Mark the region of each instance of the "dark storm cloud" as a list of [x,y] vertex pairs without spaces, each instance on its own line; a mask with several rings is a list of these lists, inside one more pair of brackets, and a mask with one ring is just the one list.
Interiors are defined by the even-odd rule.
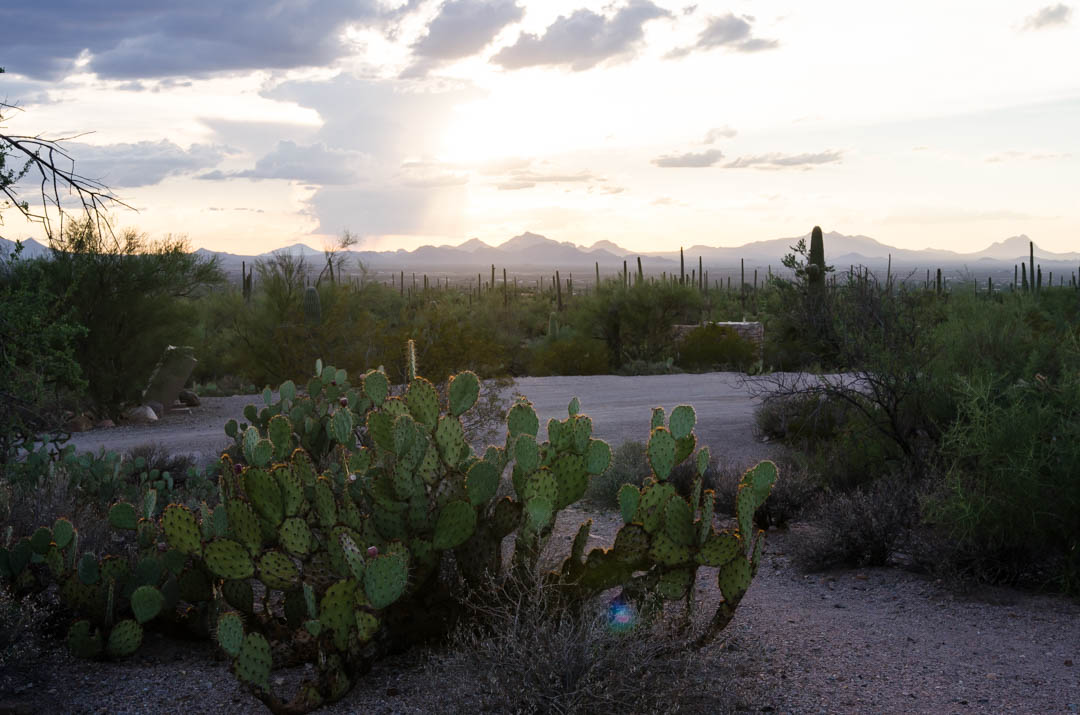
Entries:
[[721,151],[714,149],[699,153],[687,153],[676,155],[666,155],[653,160],[654,165],[664,168],[704,168],[714,166],[723,156]]
[[493,62],[507,69],[516,69],[541,65],[568,65],[575,71],[586,70],[608,59],[632,54],[637,50],[643,37],[643,25],[650,20],[672,16],[670,12],[646,0],[632,0],[609,18],[586,9],[578,10],[568,16],[561,16],[540,35],[522,33],[514,44],[503,49],[492,58]]
[[107,3],[78,0],[8,0],[3,9],[7,71],[39,78],[56,79],[72,71],[75,62],[85,50],[90,54],[88,69],[105,78],[126,79],[202,75],[222,71],[326,65],[346,52],[338,33],[346,24],[376,19],[376,0],[279,0],[271,4],[252,0],[189,0],[179,3],[156,0],[111,0]]
[[1072,14],[1072,8],[1060,3],[1055,5],[1043,7],[1025,20],[1023,27],[1028,30],[1037,30],[1049,27],[1068,24]]
[[80,175],[98,181],[113,188],[124,187],[128,188],[154,185],[169,177],[198,171],[214,166],[224,158],[225,150],[219,146],[196,144],[185,150],[166,139],[156,142],[147,141],[106,145],[91,145],[74,142],[64,144],[64,148],[74,161],[74,171]]
[[678,58],[696,51],[707,51],[719,48],[725,48],[741,52],[754,52],[775,48],[780,44],[775,40],[752,37],[752,24],[755,19],[751,16],[739,16],[729,13],[724,16],[711,18],[708,25],[700,34],[694,45],[674,50],[668,54],[668,58]]

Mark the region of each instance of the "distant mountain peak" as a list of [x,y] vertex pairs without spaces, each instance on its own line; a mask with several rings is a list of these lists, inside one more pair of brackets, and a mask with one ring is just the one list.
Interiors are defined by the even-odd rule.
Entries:
[[527,231],[519,235],[515,236],[498,246],[500,250],[521,250],[534,247],[540,245],[558,245],[558,242],[541,235]]
[[472,253],[477,251],[491,248],[491,246],[477,238],[472,238],[457,246],[457,249]]

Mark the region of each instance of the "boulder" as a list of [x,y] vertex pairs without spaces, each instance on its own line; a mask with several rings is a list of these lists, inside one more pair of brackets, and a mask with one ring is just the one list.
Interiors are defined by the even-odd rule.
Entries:
[[147,405],[141,405],[130,409],[124,414],[130,422],[137,424],[142,424],[156,422],[158,418],[153,409]]
[[150,378],[148,386],[143,392],[143,400],[145,405],[154,402],[164,405],[172,405],[187,382],[197,361],[193,354],[193,348],[186,346],[170,346],[166,348],[162,357]]
[[150,400],[143,403],[149,407],[153,410],[155,414],[157,419],[161,419],[163,417],[165,410],[164,405],[160,402],[154,400]]
[[184,389],[179,392],[178,399],[184,405],[190,407],[196,407],[200,405],[200,400],[198,395],[193,391],[188,389]]
[[109,419],[104,419],[99,421],[94,425],[95,429],[101,429],[112,428],[116,426],[113,420]]

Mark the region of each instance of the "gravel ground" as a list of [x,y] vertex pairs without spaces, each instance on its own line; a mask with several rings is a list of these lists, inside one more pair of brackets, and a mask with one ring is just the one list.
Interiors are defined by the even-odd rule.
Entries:
[[[764,562],[734,621],[713,648],[723,649],[723,672],[708,673],[716,699],[707,712],[882,713],[1080,713],[1080,606],[1073,600],[1006,589],[986,589],[964,598],[921,576],[896,569],[870,569],[806,575],[793,568],[786,551],[810,526],[795,524],[790,531],[771,532]],[[208,643],[181,642],[151,635],[137,654],[123,663],[84,662],[57,651],[37,660],[0,667],[0,713],[257,713],[262,707],[242,689]],[[570,397],[578,394],[599,435],[615,444],[627,439],[645,439],[651,406],[690,403],[697,407],[699,439],[728,463],[743,463],[770,456],[770,447],[753,439],[753,402],[737,375],[721,374],[629,377],[519,379],[514,389],[531,397],[543,419],[563,415]],[[227,442],[221,426],[258,397],[210,398],[190,413],[169,413],[160,424],[86,432],[73,440],[82,449],[126,449],[151,441],[210,460]],[[341,702],[324,711],[335,713],[475,712],[467,702],[448,702],[427,682],[414,654],[379,665]],[[569,510],[562,515],[554,543],[568,541],[580,520],[594,518],[593,545],[609,545],[620,522],[616,515]],[[702,601],[716,600],[716,590],[703,581],[698,584]]]

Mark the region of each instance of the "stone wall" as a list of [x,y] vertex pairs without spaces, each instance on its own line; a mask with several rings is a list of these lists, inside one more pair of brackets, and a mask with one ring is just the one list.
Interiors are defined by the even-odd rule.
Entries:
[[[763,324],[759,322],[717,322],[706,324],[732,328],[737,335],[756,346],[759,359],[763,356],[764,331]],[[677,342],[683,339],[689,332],[701,326],[697,324],[691,325],[673,325],[673,339]]]

